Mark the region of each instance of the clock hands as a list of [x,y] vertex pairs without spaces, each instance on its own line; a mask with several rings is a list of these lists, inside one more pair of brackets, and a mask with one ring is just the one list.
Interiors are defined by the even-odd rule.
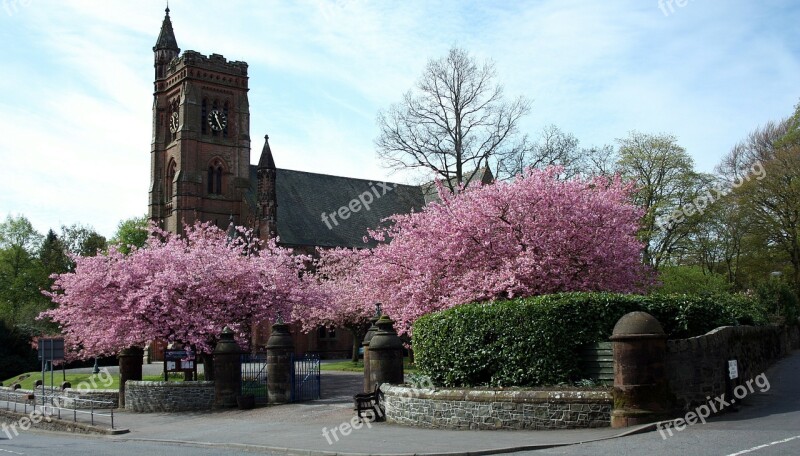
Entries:
[[208,122],[212,129],[216,131],[221,131],[225,129],[227,121],[226,115],[215,109],[208,113]]

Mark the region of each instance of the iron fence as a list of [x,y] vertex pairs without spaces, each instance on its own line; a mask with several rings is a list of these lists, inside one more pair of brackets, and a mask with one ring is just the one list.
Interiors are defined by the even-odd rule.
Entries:
[[[43,417],[56,417],[62,420],[62,410],[68,415],[70,411],[74,422],[78,422],[78,415],[88,415],[90,424],[95,425],[96,418],[106,417],[110,419],[110,427],[114,430],[113,402],[84,399],[58,395],[41,395],[37,398],[33,393],[21,393],[13,391],[5,391],[0,396],[0,401],[5,402],[5,409],[27,414],[30,406],[32,412],[37,412],[37,399],[41,401],[38,408]],[[94,409],[110,407],[109,413],[100,413]],[[72,407],[66,406],[71,403]]]
[[292,368],[291,376],[292,382],[292,402],[299,402],[320,399],[321,395],[320,364],[320,358],[318,354],[307,354],[300,356],[293,355],[291,364]]
[[241,356],[241,373],[242,377],[241,390],[241,395],[254,395],[256,405],[267,405],[267,373],[266,354],[262,353],[246,354]]

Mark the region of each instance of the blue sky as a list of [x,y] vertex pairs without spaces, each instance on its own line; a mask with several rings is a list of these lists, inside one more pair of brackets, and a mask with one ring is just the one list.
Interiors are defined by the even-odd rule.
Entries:
[[[732,146],[758,125],[790,115],[800,95],[800,3],[793,1],[734,1],[690,0],[682,7],[675,1],[646,0],[616,1],[299,1],[207,1],[172,0],[169,7],[180,49],[223,54],[226,58],[249,62],[252,151],[251,160],[256,163],[267,132],[278,167],[372,179],[404,181],[409,177],[388,172],[376,158],[373,142],[377,134],[376,113],[398,100],[414,83],[429,58],[443,56],[452,45],[462,46],[479,59],[492,58],[508,98],[523,94],[533,100],[533,109],[521,128],[533,136],[550,123],[576,135],[584,146],[612,144],[631,130],[673,133],[696,161],[698,169],[709,172]],[[164,1],[76,1],[0,0],[0,150],[4,171],[0,184],[0,216],[24,213],[39,231],[77,222],[94,226],[102,235],[112,235],[119,220],[146,213],[149,178],[153,60],[152,51],[164,14]]]

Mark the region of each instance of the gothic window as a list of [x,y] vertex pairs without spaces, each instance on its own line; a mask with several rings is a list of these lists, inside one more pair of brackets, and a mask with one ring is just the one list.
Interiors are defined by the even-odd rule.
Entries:
[[201,133],[205,135],[208,133],[207,117],[208,113],[208,100],[204,98],[201,105],[201,117],[200,121],[201,127]]
[[224,168],[221,160],[216,159],[208,166],[207,177],[207,188],[208,194],[212,194],[221,195],[223,192],[223,180]]
[[335,328],[327,328],[323,326],[323,327],[318,328],[318,338],[321,339],[336,339],[336,332]]
[[169,212],[172,208],[172,203],[174,191],[174,181],[176,173],[177,166],[175,160],[171,159],[167,167],[166,179],[165,186],[165,195],[166,205]]

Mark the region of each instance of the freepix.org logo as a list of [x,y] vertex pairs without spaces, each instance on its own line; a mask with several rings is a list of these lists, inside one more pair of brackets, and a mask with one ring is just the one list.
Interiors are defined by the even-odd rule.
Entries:
[[695,0],[658,0],[658,5],[659,9],[663,12],[664,16],[668,16],[675,12],[675,7],[683,8],[687,6],[690,2]]
[[28,7],[32,2],[32,0],[2,0],[2,8],[6,13],[10,17],[11,17],[18,13],[20,9]]
[[347,204],[342,206],[337,210],[329,213],[321,212],[321,220],[327,227],[330,230],[339,225],[340,221],[346,220],[354,213],[360,212],[362,210],[369,211],[373,203],[384,195],[396,188],[399,185],[395,183],[378,182],[376,183],[370,183],[368,190],[363,192]]

